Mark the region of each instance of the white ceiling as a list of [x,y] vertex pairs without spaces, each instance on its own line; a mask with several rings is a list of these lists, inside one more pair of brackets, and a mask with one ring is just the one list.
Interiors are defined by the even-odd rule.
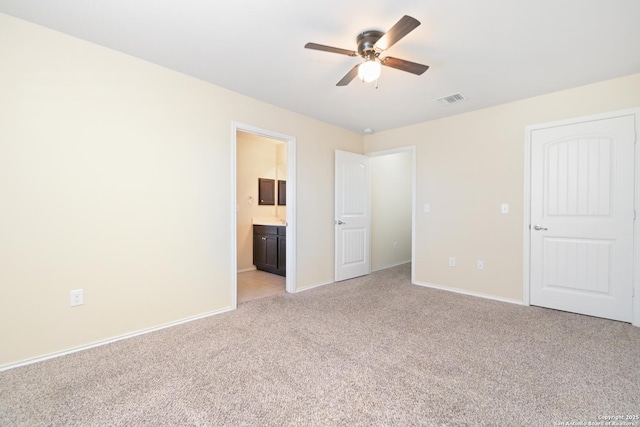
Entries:
[[[567,88],[640,72],[640,0],[329,0],[316,1],[290,0],[93,0],[0,0],[0,11],[181,72],[283,108],[358,132],[366,128],[381,131]],[[406,13],[423,23],[385,53],[391,56],[429,65],[430,69],[420,77],[384,66],[378,89],[356,80],[344,88],[334,85],[361,59],[302,48],[308,41],[352,50],[356,49],[356,35],[367,29],[387,31]],[[468,100],[444,107],[433,99],[460,91]]]

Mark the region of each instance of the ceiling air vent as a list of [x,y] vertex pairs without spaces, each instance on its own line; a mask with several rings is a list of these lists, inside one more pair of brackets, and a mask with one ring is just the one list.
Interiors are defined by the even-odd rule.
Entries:
[[463,101],[466,99],[463,95],[459,93],[455,93],[450,95],[435,99],[435,101],[442,105],[448,105],[459,102]]

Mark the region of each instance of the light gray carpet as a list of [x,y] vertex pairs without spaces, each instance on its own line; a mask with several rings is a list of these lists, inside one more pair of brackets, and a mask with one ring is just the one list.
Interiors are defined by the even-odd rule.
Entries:
[[539,308],[525,307],[470,297],[410,285],[408,265],[293,295],[280,295],[242,304],[238,310],[116,343],[0,373],[0,426],[79,425],[83,426],[194,425],[218,426],[291,425],[360,425],[364,426],[407,425],[551,425],[564,421],[597,422],[601,416],[640,414],[640,329],[622,323]]

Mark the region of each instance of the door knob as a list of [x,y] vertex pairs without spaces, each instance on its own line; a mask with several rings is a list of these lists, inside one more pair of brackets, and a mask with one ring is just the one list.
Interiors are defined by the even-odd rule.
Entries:
[[534,230],[539,231],[546,231],[549,229],[544,227],[543,227],[539,225],[535,225],[534,228]]
[[341,225],[346,224],[346,223],[340,220],[338,220],[334,222],[336,223],[334,224]]

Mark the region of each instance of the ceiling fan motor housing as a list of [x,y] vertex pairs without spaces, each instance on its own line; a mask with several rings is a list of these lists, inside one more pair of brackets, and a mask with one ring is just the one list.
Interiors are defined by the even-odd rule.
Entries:
[[359,55],[366,59],[374,59],[370,56],[376,56],[376,52],[374,47],[375,43],[386,33],[379,31],[373,30],[365,31],[358,35],[357,40],[357,46]]

